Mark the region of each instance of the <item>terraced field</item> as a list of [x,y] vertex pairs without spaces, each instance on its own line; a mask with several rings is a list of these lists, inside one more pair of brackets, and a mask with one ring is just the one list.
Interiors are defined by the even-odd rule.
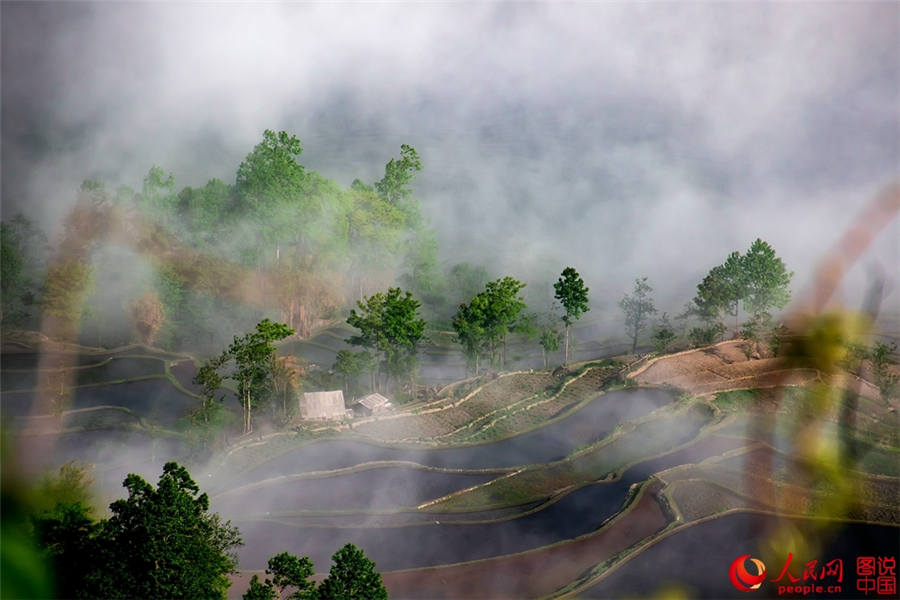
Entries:
[[[284,550],[312,557],[320,571],[328,565],[330,555],[345,542],[354,542],[375,560],[393,598],[525,597],[600,597],[624,588],[622,576],[652,553],[693,529],[748,511],[791,518],[811,517],[867,523],[878,534],[900,522],[896,402],[865,395],[855,398],[856,421],[842,420],[841,398],[823,418],[817,439],[842,448],[852,441],[855,455],[837,478],[827,463],[813,464],[795,437],[809,426],[809,395],[803,386],[726,392],[769,379],[792,382],[772,365],[744,364],[726,343],[701,358],[712,362],[695,378],[661,360],[633,366],[656,383],[676,386],[620,389],[625,362],[587,363],[557,378],[545,371],[524,370],[450,386],[436,398],[407,405],[382,418],[357,419],[341,430],[323,423],[238,440],[207,463],[192,464],[183,418],[199,403],[192,382],[194,360],[138,347],[103,352],[69,348],[65,370],[44,369],[47,361],[25,348],[3,353],[0,393],[4,418],[12,422],[37,461],[51,466],[76,457],[94,464],[99,483],[114,490],[128,470],[152,476],[166,459],[182,460],[211,496],[212,508],[239,526],[245,542],[231,597],[241,597],[248,579],[271,555]],[[69,403],[54,412],[34,413],[35,398],[61,385]],[[340,347],[337,337],[313,341],[323,353]],[[696,395],[681,394],[676,383],[686,383]]]

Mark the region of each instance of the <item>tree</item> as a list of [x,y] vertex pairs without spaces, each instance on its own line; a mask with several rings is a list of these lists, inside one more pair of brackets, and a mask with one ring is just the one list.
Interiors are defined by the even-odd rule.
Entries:
[[[235,187],[247,216],[255,222],[257,229],[246,251],[255,255],[262,241],[272,252],[273,262],[280,263],[281,243],[292,235],[307,238],[314,235],[321,208],[320,195],[314,192],[321,177],[307,172],[297,159],[303,150],[300,140],[296,136],[283,131],[277,133],[268,129],[263,132],[263,139],[244,160],[237,171]],[[260,258],[254,255],[252,263]]]
[[588,302],[588,294],[589,288],[585,287],[582,279],[575,269],[567,266],[562,272],[561,277],[554,285],[555,297],[563,306],[565,314],[562,318],[565,325],[565,358],[564,363],[568,364],[569,344],[569,331],[571,324],[585,312],[589,311]]
[[697,287],[697,294],[693,301],[693,312],[708,324],[706,329],[726,315],[735,316],[735,331],[739,333],[739,318],[741,301],[751,317],[743,331],[756,331],[755,326],[770,320],[769,310],[783,308],[790,299],[789,283],[793,273],[789,273],[780,259],[776,257],[773,248],[758,238],[743,256],[733,251],[723,264],[713,267]]
[[669,346],[676,337],[674,330],[668,318],[668,314],[664,312],[653,334],[652,338],[654,342],[654,349],[658,354],[662,354],[666,352]]
[[199,489],[186,470],[175,462],[165,464],[156,489],[136,474],[129,474],[123,482],[129,493],[128,498],[115,501],[109,506],[113,516],[96,524],[82,502],[58,504],[54,515],[35,520],[35,530],[39,543],[64,568],[58,572],[58,590],[63,597],[146,598],[224,598],[230,582],[226,574],[234,571],[238,561],[233,548],[241,543],[238,531],[228,522],[222,523],[217,514],[208,512],[210,500]]
[[96,566],[98,555],[97,537],[101,526],[90,516],[90,508],[80,500],[73,502],[60,502],[51,510],[44,511],[30,518],[38,548],[42,548],[51,566],[55,581],[57,597],[64,598],[71,598],[83,595],[88,585],[89,575]]
[[264,582],[260,582],[258,574],[254,574],[250,582],[248,590],[242,595],[242,600],[278,600],[277,594],[273,586],[268,581]]
[[691,344],[695,347],[700,347],[712,344],[722,337],[726,329],[725,325],[719,322],[715,322],[711,324],[703,327],[693,327],[688,334]]
[[272,358],[276,351],[273,342],[286,338],[294,333],[287,325],[265,319],[257,325],[256,330],[241,337],[235,337],[226,354],[234,361],[237,370],[229,376],[238,383],[238,391],[244,410],[244,434],[252,432],[251,411],[254,391],[258,395],[269,380],[271,372]]
[[542,350],[544,369],[548,368],[548,356],[550,353],[558,351],[560,346],[560,333],[555,329],[548,326],[541,331],[540,338],[540,343]]
[[486,350],[493,363],[499,349],[502,365],[505,361],[507,337],[509,332],[521,328],[525,322],[521,318],[521,312],[526,306],[520,294],[525,284],[509,276],[487,283],[483,291],[475,296],[468,305],[462,303],[452,322],[458,340],[464,346],[467,356],[474,361],[477,375],[479,357]]
[[36,542],[50,562],[55,578],[57,597],[75,597],[85,587],[86,573],[93,568],[92,562],[96,556],[95,538],[100,528],[92,516],[90,487],[94,481],[87,466],[73,460],[60,467],[57,473],[43,477],[30,504],[32,526]]
[[0,223],[0,312],[4,323],[22,325],[27,315],[27,306],[33,303],[35,293],[28,275],[28,244],[35,230],[25,218],[18,215],[10,223]]
[[748,312],[757,320],[765,320],[770,310],[783,308],[790,299],[789,284],[794,272],[788,272],[782,260],[776,256],[773,248],[767,243],[760,239],[756,239],[741,260],[741,266],[744,284],[743,293],[744,304]]
[[268,560],[268,567],[265,573],[273,575],[272,585],[278,588],[278,598],[282,598],[286,589],[295,588],[294,592],[287,597],[288,600],[306,600],[315,597],[315,584],[310,579],[314,573],[313,564],[308,557],[299,558],[287,552],[282,552]]
[[300,378],[305,375],[305,371],[295,356],[277,356],[273,354],[271,358],[271,364],[270,368],[272,388],[275,397],[281,399],[281,418],[285,423],[289,419],[293,402],[300,387]]
[[872,346],[870,353],[875,381],[879,388],[883,399],[887,400],[892,399],[897,397],[900,386],[900,378],[897,373],[891,370],[890,365],[897,364],[893,357],[897,351],[897,345],[893,342],[887,343],[879,341]]
[[[351,396],[356,396],[360,388],[359,377],[364,373],[370,373],[374,378],[374,372],[377,367],[377,359],[370,353],[366,351],[354,352],[347,350],[340,350],[337,354],[335,362],[332,368],[337,373],[343,377],[344,388],[349,392]],[[370,381],[373,389],[374,387],[374,382]]]
[[378,293],[357,303],[359,311],[352,309],[346,323],[360,330],[360,334],[352,336],[347,340],[349,344],[366,347],[381,353],[388,375],[395,377],[402,375],[413,376],[415,367],[415,356],[419,342],[424,335],[425,321],[419,317],[418,311],[420,304],[409,291],[403,291],[398,288],[390,288],[387,293]]
[[518,328],[521,324],[519,318],[526,305],[520,293],[526,284],[508,276],[486,284],[484,293],[487,299],[485,329],[492,361],[497,347],[502,344],[500,366],[505,366],[507,338],[509,332]]
[[328,576],[321,584],[318,590],[318,599],[323,600],[387,600],[387,594],[383,584],[381,575],[375,570],[375,564],[365,556],[364,552],[349,542],[332,556],[333,563]]
[[[255,331],[240,337],[234,336],[232,343],[220,356],[212,358],[199,368],[193,381],[202,387],[203,410],[207,411],[213,404],[217,390],[221,387],[223,379],[228,378],[236,382],[243,413],[243,431],[246,435],[252,431],[251,409],[254,404],[258,404],[261,396],[267,391],[287,393],[287,384],[281,379],[293,375],[289,365],[279,365],[275,357],[276,348],[273,343],[291,335],[295,332],[282,323],[274,322],[266,318],[257,325]],[[236,369],[224,376],[220,374],[220,370],[233,360]]]
[[8,318],[11,312],[9,307],[18,302],[24,290],[24,266],[25,262],[23,254],[19,247],[13,229],[6,223],[0,223],[0,291],[2,291],[2,304],[0,308],[4,311],[3,318]]
[[[198,369],[192,381],[196,385],[201,386],[201,397],[202,401],[200,418],[208,422],[208,410],[217,399],[216,396],[218,391],[222,386],[223,378],[218,371],[227,359],[227,355],[224,355],[210,359]],[[218,402],[222,402],[225,396],[219,396]]]
[[[260,582],[258,575],[254,575],[246,593],[242,596],[243,600],[280,600],[284,598],[288,600],[313,600],[316,596],[315,583],[310,580],[314,572],[312,563],[308,557],[299,558],[287,552],[283,552],[270,558],[268,562],[267,574],[275,575],[272,579],[266,578],[264,582]],[[291,594],[285,597],[284,593],[287,588],[296,588]]]
[[470,363],[474,363],[475,374],[478,375],[480,358],[487,346],[488,335],[485,328],[488,299],[485,295],[478,294],[467,304],[461,304],[457,312],[452,319],[452,326],[456,334],[456,341],[461,344]]
[[304,167],[296,161],[303,150],[300,140],[295,136],[283,131],[277,133],[267,128],[263,134],[263,139],[244,160],[239,167],[236,176],[236,187],[246,200],[255,205],[269,200],[279,201],[298,196],[302,191],[302,183],[306,173]]
[[359,180],[355,180],[347,194],[350,199],[350,207],[347,213],[347,234],[350,265],[351,287],[357,300],[362,300],[365,296],[365,279],[380,276],[393,280],[394,276],[392,271],[396,266],[406,228],[406,215],[397,207],[384,199]]
[[405,204],[411,196],[411,190],[408,186],[415,176],[415,173],[422,170],[422,165],[416,149],[404,143],[401,147],[401,155],[399,159],[391,159],[385,167],[385,173],[382,179],[375,183],[374,187],[379,196],[385,201],[395,205],[400,205],[401,209],[405,209]]
[[656,313],[656,309],[649,295],[653,288],[647,282],[647,277],[636,279],[632,294],[624,296],[619,302],[619,306],[625,314],[625,323],[632,341],[632,355],[636,352],[637,341],[640,333],[646,326],[648,317],[652,314]]

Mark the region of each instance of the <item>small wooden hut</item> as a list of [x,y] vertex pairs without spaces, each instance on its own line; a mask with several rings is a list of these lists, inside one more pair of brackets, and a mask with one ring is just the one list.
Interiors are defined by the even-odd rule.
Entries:
[[299,413],[301,419],[339,420],[345,417],[345,407],[342,389],[333,391],[325,391],[304,393],[299,400]]
[[390,400],[382,395],[377,393],[372,393],[361,398],[355,407],[355,412],[360,415],[370,415],[385,411],[391,406]]

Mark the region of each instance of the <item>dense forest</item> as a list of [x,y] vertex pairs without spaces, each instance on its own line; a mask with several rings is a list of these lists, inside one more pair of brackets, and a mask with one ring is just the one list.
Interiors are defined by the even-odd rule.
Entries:
[[[436,238],[410,188],[422,164],[415,149],[406,145],[386,164],[383,178],[370,184],[355,179],[347,189],[300,164],[301,141],[294,135],[266,130],[261,141],[238,167],[233,184],[215,178],[203,186],[178,189],[173,177],[158,166],[149,170],[140,190],[93,180],[83,182],[75,208],[65,218],[61,237],[50,245],[45,235],[21,216],[3,224],[3,323],[10,327],[38,328],[41,310],[75,324],[81,341],[106,347],[135,339],[172,350],[214,352],[237,332],[268,316],[285,323],[301,337],[307,337],[359,300],[398,282],[413,292],[422,302],[429,318],[448,321],[454,307],[469,293],[487,281],[487,271],[464,263],[443,267],[438,262]],[[134,331],[122,330],[121,322],[131,320]]]

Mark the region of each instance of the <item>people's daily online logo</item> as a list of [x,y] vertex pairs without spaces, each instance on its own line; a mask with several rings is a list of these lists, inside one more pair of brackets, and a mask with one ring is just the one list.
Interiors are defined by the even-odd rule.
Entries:
[[[735,559],[731,564],[729,571],[729,575],[732,583],[738,590],[747,592],[758,589],[765,579],[766,571],[764,563],[760,560],[756,558],[751,558],[749,554],[745,554]],[[755,574],[750,573],[746,566],[748,560],[757,569]]]
[[[806,596],[812,594],[820,595],[841,594],[844,590],[844,570],[843,559],[834,559],[822,562],[816,559],[806,562],[801,576],[793,575],[790,568],[794,556],[789,552],[779,575],[767,581],[777,584],[776,591],[778,595],[795,595]],[[897,563],[896,556],[859,556],[856,560],[856,589],[850,588],[854,595],[893,596],[897,595]],[[743,592],[752,592],[761,588],[766,581],[767,569],[763,561],[747,553],[736,558],[729,567],[729,576],[732,586]]]

